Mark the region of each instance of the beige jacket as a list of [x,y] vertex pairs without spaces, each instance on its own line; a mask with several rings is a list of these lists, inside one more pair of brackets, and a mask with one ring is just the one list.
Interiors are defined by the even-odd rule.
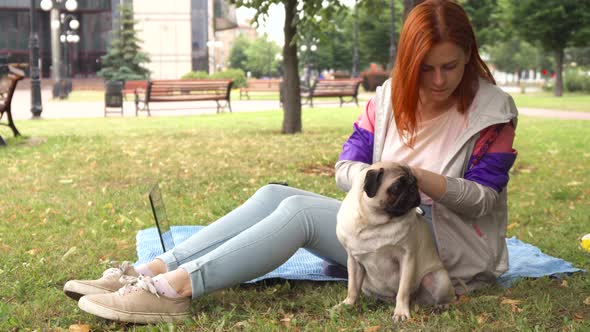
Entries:
[[[449,273],[458,294],[477,288],[483,284],[492,282],[508,269],[508,254],[505,240],[507,220],[507,189],[503,190],[499,193],[493,189],[463,178],[468,162],[481,131],[494,124],[512,122],[515,129],[517,121],[517,109],[511,97],[496,86],[480,79],[480,86],[473,102],[468,111],[468,127],[461,135],[444,162],[442,174],[446,177],[447,191],[442,198],[434,202],[432,208],[432,218],[435,236],[440,256]],[[396,130],[396,126],[389,126],[393,116],[391,103],[390,84],[389,80],[378,88],[375,101],[376,105],[373,162],[380,161],[387,130]],[[369,165],[357,161],[341,160],[336,163],[336,183],[344,192],[349,190],[354,176]]]

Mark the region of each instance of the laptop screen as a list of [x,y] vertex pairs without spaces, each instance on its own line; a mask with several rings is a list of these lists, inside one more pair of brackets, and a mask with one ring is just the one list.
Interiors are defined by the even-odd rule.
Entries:
[[162,248],[164,252],[171,250],[174,246],[174,241],[170,229],[170,225],[167,216],[164,204],[160,190],[158,184],[155,184],[152,188],[149,193],[149,198],[158,232]]

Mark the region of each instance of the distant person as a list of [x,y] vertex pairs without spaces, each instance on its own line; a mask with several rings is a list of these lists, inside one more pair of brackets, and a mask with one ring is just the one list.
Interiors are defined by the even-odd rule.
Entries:
[[[346,192],[357,174],[374,162],[388,160],[409,165],[418,182],[422,198],[421,208],[425,211],[442,261],[449,273],[458,295],[493,282],[508,268],[507,251],[505,240],[507,217],[507,185],[516,154],[512,147],[518,111],[512,99],[496,86],[490,71],[479,55],[473,29],[463,8],[451,0],[427,0],[415,7],[407,17],[400,35],[398,51],[392,78],[384,83],[360,114],[335,166],[337,185]],[[335,227],[340,201],[287,186],[268,185],[261,188],[246,202],[176,247],[147,264],[134,267],[128,264],[106,271],[99,280],[67,282],[63,290],[74,299],[80,297],[79,306],[82,310],[107,319],[134,322],[182,321],[191,317],[190,300],[219,289],[227,288],[263,275],[281,265],[301,247],[343,268],[347,265],[347,254],[336,238]]]

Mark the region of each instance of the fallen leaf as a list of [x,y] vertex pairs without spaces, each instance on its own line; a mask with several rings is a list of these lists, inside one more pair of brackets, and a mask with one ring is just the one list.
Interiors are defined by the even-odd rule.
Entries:
[[511,230],[516,227],[520,225],[517,223],[512,223],[507,226],[507,230]]
[[90,330],[90,326],[87,324],[74,324],[69,326],[69,332],[89,332]]
[[468,296],[466,295],[462,295],[457,298],[457,302],[461,303],[465,303],[470,301],[472,299]]
[[246,321],[242,321],[238,322],[235,324],[234,325],[235,328],[239,328],[244,327],[248,325],[248,322]]
[[522,303],[522,300],[517,300],[505,298],[504,297],[500,304],[506,304],[510,305],[513,312],[515,312],[519,313],[523,311],[523,309],[519,308],[518,305]]
[[13,248],[8,245],[4,244],[0,244],[0,251],[3,252],[8,252],[12,250],[12,249]]
[[34,248],[26,252],[29,254],[33,256],[35,256],[39,251],[38,249]]
[[483,325],[487,320],[489,316],[489,314],[487,313],[481,313],[477,318],[477,322],[479,325]]
[[576,321],[583,321],[584,319],[584,315],[580,313],[574,313],[573,318]]
[[586,305],[590,305],[590,296],[589,296],[582,302]]
[[279,321],[285,326],[290,326],[292,314],[291,315],[285,314],[284,317]]
[[64,261],[70,256],[78,249],[74,246],[75,247],[71,247],[62,257],[61,260]]
[[560,285],[560,287],[567,288],[569,287],[567,280],[563,280]]
[[503,301],[502,299],[501,304],[517,305],[522,303],[522,300],[516,300],[507,298],[503,298]]
[[381,329],[381,326],[372,326],[367,328],[363,331],[366,332],[375,332]]

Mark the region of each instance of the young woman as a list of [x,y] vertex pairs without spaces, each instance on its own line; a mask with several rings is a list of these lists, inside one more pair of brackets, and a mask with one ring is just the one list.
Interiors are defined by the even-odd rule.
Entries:
[[[517,153],[512,148],[516,123],[517,111],[512,99],[496,86],[489,70],[479,55],[473,29],[464,10],[455,2],[448,0],[427,0],[414,8],[408,16],[401,33],[393,76],[381,87],[354,124],[354,131],[346,143],[335,167],[337,186],[348,191],[355,175],[373,162],[387,160],[408,164],[418,180],[425,212],[431,226],[440,256],[459,294],[492,282],[507,269],[507,251],[505,241],[507,218],[507,181]],[[298,249],[303,247],[333,264],[346,265],[347,255],[335,235],[336,217],[340,201],[286,186],[269,185],[260,189],[242,205],[150,263],[135,267],[127,265],[107,270],[99,280],[71,280],[63,287],[66,294],[79,300],[80,309],[104,318],[132,322],[180,321],[190,317],[190,299],[215,290],[233,286],[271,271],[283,263]],[[135,279],[126,284],[125,279]]]

